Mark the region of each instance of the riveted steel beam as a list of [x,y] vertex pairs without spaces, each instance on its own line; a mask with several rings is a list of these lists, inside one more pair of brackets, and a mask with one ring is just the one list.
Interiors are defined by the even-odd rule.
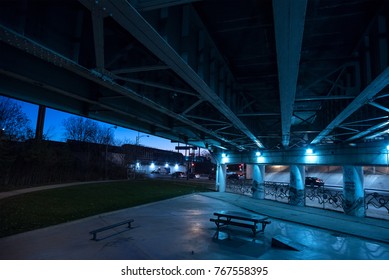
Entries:
[[321,132],[311,143],[313,144],[317,144],[329,134],[352,114],[364,105],[369,103],[371,99],[387,86],[389,82],[389,66],[384,71],[373,80],[353,101]]
[[[178,75],[200,94],[202,98],[212,104],[217,110],[234,124],[234,126],[254,142],[259,148],[263,148],[263,145],[250,130],[234,113],[223,101],[218,95],[181,56],[176,51],[139,13],[129,2],[123,0],[117,1],[111,1],[107,0],[102,4],[112,18],[145,46],[150,51],[174,71]],[[80,0],[88,9],[94,5],[94,1]]]
[[273,0],[273,9],[275,30],[277,57],[278,72],[280,95],[281,110],[282,130],[282,143],[285,148],[289,146],[293,112],[293,109],[297,87],[297,83],[298,75],[305,19],[307,0],[296,1],[288,0]]

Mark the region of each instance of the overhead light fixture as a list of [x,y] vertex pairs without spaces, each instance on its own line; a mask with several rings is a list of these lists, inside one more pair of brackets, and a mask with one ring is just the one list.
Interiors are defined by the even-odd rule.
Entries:
[[261,152],[259,151],[257,151],[256,154],[257,157],[260,157],[261,156]]
[[226,153],[222,153],[221,156],[221,160],[222,164],[225,164],[229,162],[228,155]]
[[306,154],[310,155],[314,154],[314,152],[313,148],[309,147],[306,149]]

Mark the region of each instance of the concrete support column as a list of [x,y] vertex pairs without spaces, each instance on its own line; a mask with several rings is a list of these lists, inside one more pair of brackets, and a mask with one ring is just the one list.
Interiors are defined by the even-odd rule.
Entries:
[[265,165],[253,165],[253,173],[252,177],[253,181],[253,188],[252,186],[253,194],[253,198],[258,199],[264,199],[265,197],[264,183],[265,173]]
[[288,202],[292,205],[300,206],[304,206],[305,204],[305,196],[304,192],[305,184],[305,167],[300,165],[291,165],[290,168],[290,202]]
[[39,106],[37,122],[36,127],[35,139],[39,141],[40,141],[43,139],[43,135],[44,125],[45,119],[46,107],[42,105]]
[[216,174],[216,178],[217,190],[220,192],[225,192],[226,188],[226,177],[227,171],[226,173],[227,167],[226,169],[226,164],[218,164],[217,167]]
[[343,203],[343,207],[345,214],[353,216],[361,217],[365,217],[364,200],[364,196],[363,185],[364,181],[363,172],[363,166],[343,166],[343,195],[344,199]]

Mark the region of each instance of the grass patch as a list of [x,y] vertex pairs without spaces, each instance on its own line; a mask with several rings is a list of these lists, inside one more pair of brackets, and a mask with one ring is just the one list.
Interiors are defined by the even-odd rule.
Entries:
[[205,185],[183,181],[143,180],[137,181],[127,181],[104,183],[94,183],[47,190],[34,192],[7,198],[0,200],[0,237],[2,237],[66,222],[103,213],[170,198],[192,193],[199,192],[210,191]]

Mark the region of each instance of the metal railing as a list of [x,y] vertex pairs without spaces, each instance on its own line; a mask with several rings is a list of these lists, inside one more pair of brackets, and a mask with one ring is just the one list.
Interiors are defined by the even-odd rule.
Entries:
[[265,199],[273,200],[276,201],[284,203],[289,203],[290,199],[290,188],[289,183],[264,181],[264,187]]
[[243,195],[252,196],[253,193],[252,188],[252,180],[242,179],[229,179],[231,180],[227,180],[226,186],[226,190],[227,192],[231,192]]
[[[311,187],[306,185],[304,201],[305,206],[319,208],[341,212],[344,212],[343,208],[344,202],[343,191],[342,187],[333,186]],[[375,218],[389,220],[389,191],[372,189],[365,189],[364,194],[365,216]],[[264,189],[265,199],[271,200],[284,203],[290,203],[291,196],[289,183],[264,181]],[[227,180],[226,191],[248,196],[253,196],[252,180],[241,179],[239,180]]]
[[324,186],[320,187],[310,187],[306,186],[305,191],[305,205],[307,206],[343,212],[343,192],[341,187],[328,187]]
[[365,189],[365,215],[370,217],[379,218],[389,220],[389,191],[372,189]]

